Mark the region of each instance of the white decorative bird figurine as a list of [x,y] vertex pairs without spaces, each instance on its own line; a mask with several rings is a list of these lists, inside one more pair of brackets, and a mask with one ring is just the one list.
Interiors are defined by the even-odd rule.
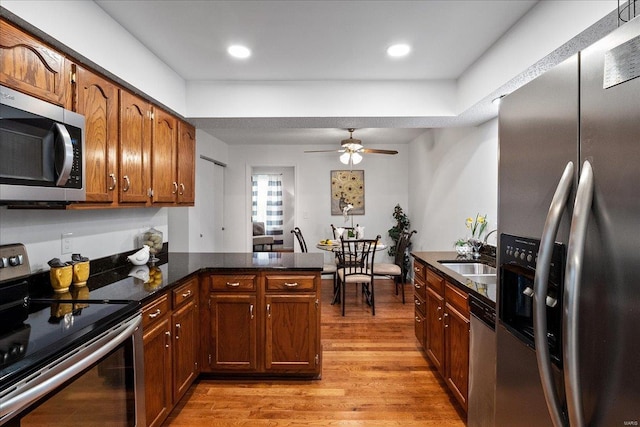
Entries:
[[149,259],[150,253],[150,248],[148,245],[144,245],[141,249],[133,254],[127,257],[132,264],[137,265],[143,265],[147,263]]

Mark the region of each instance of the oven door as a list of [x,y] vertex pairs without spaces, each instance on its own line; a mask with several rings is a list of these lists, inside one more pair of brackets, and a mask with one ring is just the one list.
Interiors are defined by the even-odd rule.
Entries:
[[0,425],[24,426],[54,424],[59,425],[145,426],[144,403],[143,349],[142,340],[141,315],[136,314],[75,350],[59,358],[18,383],[13,391],[3,396],[0,411]]

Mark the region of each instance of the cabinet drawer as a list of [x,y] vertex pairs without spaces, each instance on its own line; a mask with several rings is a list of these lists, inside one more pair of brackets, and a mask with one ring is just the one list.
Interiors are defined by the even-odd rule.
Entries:
[[414,285],[414,294],[419,296],[420,297],[424,300],[426,299],[426,285],[415,280]]
[[315,290],[315,280],[317,276],[313,275],[266,275],[266,289],[269,291],[277,290],[298,291],[302,290],[303,291]]
[[414,258],[414,280],[419,283],[426,284],[426,265]]
[[142,319],[143,326],[143,330],[154,323],[154,322],[159,320],[169,313],[170,309],[169,300],[168,296],[164,294],[145,306],[142,310],[143,320]]
[[426,269],[426,277],[427,285],[437,293],[443,297],[445,293],[445,281],[443,277],[437,274],[431,269]]
[[192,279],[187,282],[172,291],[172,295],[173,305],[174,309],[183,303],[190,300],[194,299],[198,290],[198,283],[197,279]]
[[445,299],[447,303],[456,308],[462,314],[468,317],[469,315],[468,300],[468,294],[458,288],[450,283],[446,283],[445,295]]
[[419,312],[424,318],[426,315],[426,304],[424,299],[417,295],[414,295],[414,300],[416,316]]
[[214,291],[255,291],[257,288],[257,275],[216,275],[211,277],[210,289]]

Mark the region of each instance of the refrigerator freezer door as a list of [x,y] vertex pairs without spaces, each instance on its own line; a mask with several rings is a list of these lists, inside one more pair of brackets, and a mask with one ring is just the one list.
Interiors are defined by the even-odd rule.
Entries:
[[594,426],[637,425],[640,420],[640,342],[638,331],[640,315],[640,208],[640,20],[636,18],[602,40],[581,52],[581,165],[586,159],[592,164],[594,185],[592,208],[587,228],[578,312],[578,354],[580,385],[582,394],[581,411],[586,424]]
[[[575,55],[506,97],[501,103],[499,119],[499,136],[500,158],[498,174],[499,187],[498,192],[498,218],[499,232],[540,239],[551,202],[558,184],[568,163],[573,162],[577,175],[578,155],[579,75],[578,56]],[[539,374],[535,352],[512,334],[499,321],[497,332],[496,426],[530,426],[535,421],[535,426],[552,426]],[[573,194],[573,188],[569,197],[570,202],[560,221],[556,241],[567,244]],[[558,381],[558,393],[563,398],[560,372],[555,370],[554,376]],[[502,261],[499,252],[498,265]],[[498,271],[500,284],[502,279]]]

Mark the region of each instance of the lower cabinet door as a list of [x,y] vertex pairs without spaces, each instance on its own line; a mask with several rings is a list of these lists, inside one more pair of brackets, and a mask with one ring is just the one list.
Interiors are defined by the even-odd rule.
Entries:
[[447,359],[445,363],[446,367],[446,382],[451,390],[466,412],[468,400],[469,358],[469,338],[470,323],[468,319],[454,308],[446,304],[447,321],[445,334],[447,351],[446,355]]
[[198,325],[197,306],[195,301],[191,301],[174,312],[172,316],[174,351],[173,370],[173,396],[174,402],[177,402],[184,394],[196,378],[198,371],[197,363],[198,357]]
[[426,332],[426,345],[425,349],[427,355],[442,376],[444,374],[445,358],[445,344],[443,319],[444,313],[444,299],[427,287],[426,313],[425,324]]
[[265,299],[266,304],[265,309],[266,340],[265,347],[265,367],[267,371],[272,371],[296,373],[312,373],[317,371],[320,365],[318,312],[319,304],[315,294],[305,295],[267,295]]
[[147,425],[152,427],[161,425],[170,412],[172,401],[172,373],[171,336],[169,318],[165,318],[154,323],[143,335],[144,351],[145,383],[145,404]]
[[210,325],[211,341],[210,368],[212,372],[232,372],[255,371],[257,367],[257,311],[255,295],[221,295],[211,294],[210,299]]

